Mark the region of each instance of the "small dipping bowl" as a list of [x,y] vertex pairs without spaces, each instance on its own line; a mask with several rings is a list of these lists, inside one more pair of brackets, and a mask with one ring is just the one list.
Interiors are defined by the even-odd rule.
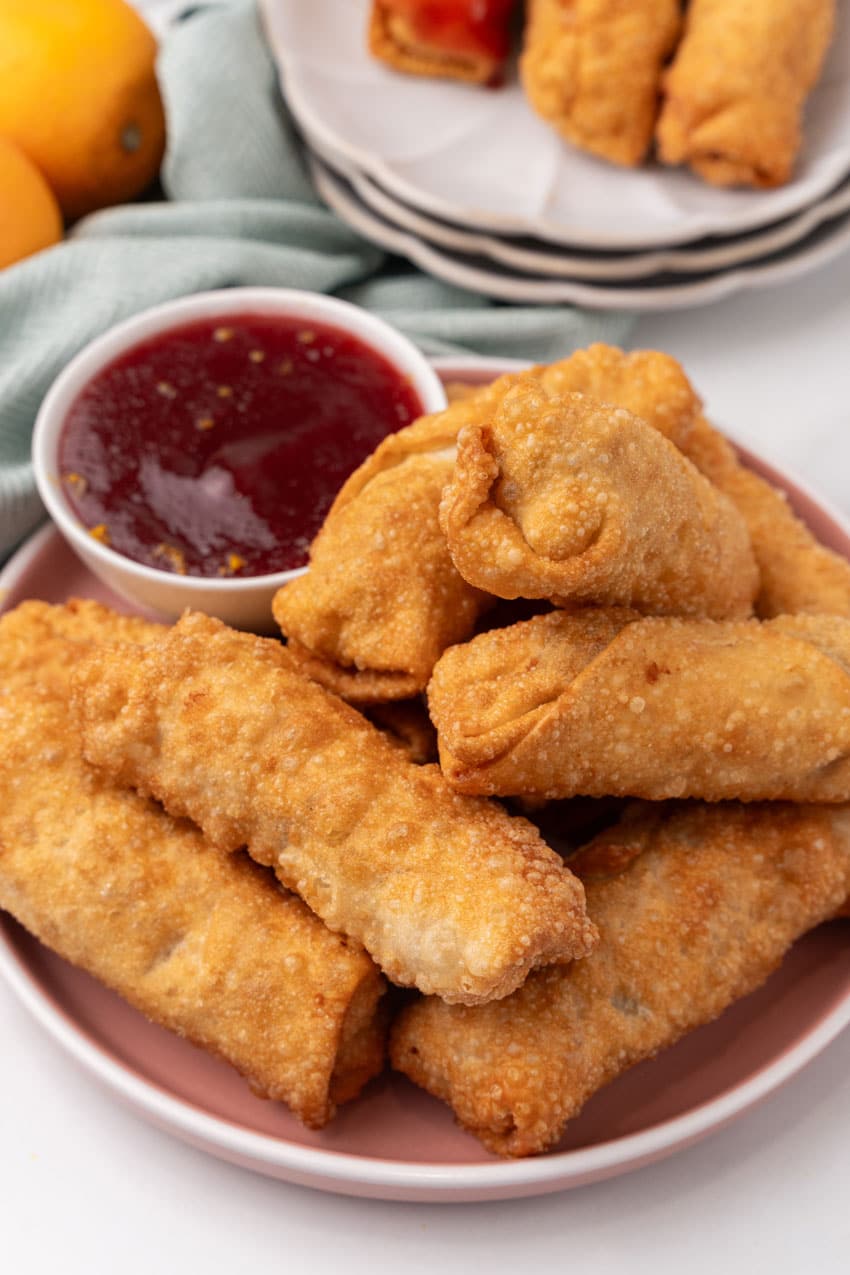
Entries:
[[[314,356],[317,360],[333,352],[320,346],[323,329],[347,344],[349,360],[361,345],[374,357],[363,361],[384,369],[399,383],[415,409],[410,417],[441,410],[447,404],[440,380],[418,348],[386,322],[349,303],[323,295],[277,288],[238,288],[198,294],[162,304],[122,322],[85,346],[58,376],[43,401],[34,427],[32,454],[37,487],[50,516],[81,560],[107,585],[125,599],[165,618],[175,618],[187,607],[214,615],[235,627],[272,632],[271,601],[277,589],[306,570],[303,565],[261,574],[239,574],[242,563],[235,543],[221,575],[191,574],[178,552],[167,545],[157,546],[177,569],[146,564],[109,546],[108,525],[87,526],[71,503],[65,487],[76,482],[84,492],[87,479],[76,473],[62,475],[61,463],[64,429],[81,397],[97,389],[100,377],[139,348],[140,357],[154,347],[165,354],[169,332],[181,337],[185,328],[212,322],[216,328],[215,340],[226,340],[240,325],[279,319],[282,333],[303,325],[303,340],[314,341],[313,324],[319,336]],[[302,472],[318,474],[341,458],[326,439],[323,454]],[[199,408],[195,402],[196,428],[213,430],[215,412],[232,406],[215,403],[207,415]],[[348,473],[364,460],[379,440],[375,437],[352,454]],[[386,435],[408,422],[403,414],[397,420],[388,415]],[[335,384],[332,358],[321,366],[330,387]],[[250,393],[241,407],[247,427],[251,419]],[[160,392],[171,398],[172,386],[166,379],[157,383]],[[266,357],[261,351],[250,351],[246,356],[259,363]],[[301,529],[306,543],[317,527]],[[228,398],[229,386],[218,387],[218,395]],[[192,480],[178,474],[176,482],[191,485]],[[285,409],[285,391],[281,382],[281,408]],[[224,472],[220,468],[215,479],[220,483]],[[309,429],[301,431],[309,444]]]

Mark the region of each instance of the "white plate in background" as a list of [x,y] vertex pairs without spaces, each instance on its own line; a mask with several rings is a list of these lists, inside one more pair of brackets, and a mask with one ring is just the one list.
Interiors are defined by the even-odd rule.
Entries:
[[387,221],[443,249],[484,257],[507,269],[536,276],[613,283],[646,278],[662,273],[677,274],[712,273],[750,262],[797,244],[820,225],[850,210],[850,178],[844,180],[834,192],[797,214],[771,226],[726,239],[709,238],[679,249],[649,250],[628,254],[603,253],[578,249],[569,250],[530,239],[505,238],[473,231],[423,214],[389,194],[364,173],[336,164],[330,158],[327,164],[347,180],[362,203]]
[[724,272],[681,276],[657,275],[641,280],[611,285],[526,275],[503,267],[485,257],[445,250],[395,225],[366,206],[347,181],[314,156],[308,161],[318,193],[335,213],[361,235],[389,251],[407,258],[425,271],[448,283],[495,299],[520,304],[573,304],[597,310],[647,312],[680,309],[708,304],[746,289],[766,287],[786,282],[824,265],[850,247],[850,212],[813,230],[805,239],[784,252]]

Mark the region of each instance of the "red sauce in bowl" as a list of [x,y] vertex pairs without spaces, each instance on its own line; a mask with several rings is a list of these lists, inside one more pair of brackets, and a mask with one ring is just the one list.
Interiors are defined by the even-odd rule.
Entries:
[[245,314],[191,322],[138,344],[100,371],[75,399],[58,441],[60,474],[67,502],[92,535],[139,563],[182,574],[255,576],[300,567],[340,485],[386,435],[408,424],[423,411],[415,390],[383,356],[343,330],[303,319]]

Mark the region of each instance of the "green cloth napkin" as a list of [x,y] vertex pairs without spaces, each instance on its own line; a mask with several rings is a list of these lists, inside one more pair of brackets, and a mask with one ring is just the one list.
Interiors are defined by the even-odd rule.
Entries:
[[320,204],[306,175],[295,134],[279,96],[276,74],[251,0],[238,0],[194,11],[170,29],[161,48],[159,74],[166,105],[169,141],[162,179],[167,202],[144,202],[98,212],[79,223],[66,241],[0,273],[0,561],[44,516],[29,461],[31,429],[46,388],[70,358],[90,339],[124,317],[170,298],[208,289],[244,285],[274,285],[330,292],[379,312],[414,338],[429,353],[469,351],[540,360],[552,360],[596,339],[622,342],[630,324],[627,316],[587,313],[569,307],[510,307],[433,280],[363,240]]

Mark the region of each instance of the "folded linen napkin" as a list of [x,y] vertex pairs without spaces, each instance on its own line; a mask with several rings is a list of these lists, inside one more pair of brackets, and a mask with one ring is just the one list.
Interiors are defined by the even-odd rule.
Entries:
[[431,353],[468,351],[541,360],[557,358],[595,339],[622,341],[630,323],[626,316],[588,313],[567,307],[524,308],[502,305],[433,280],[367,243],[320,204],[304,170],[296,137],[278,93],[276,73],[262,35],[253,0],[238,0],[193,10],[168,30],[161,49],[159,75],[166,106],[169,142],[162,177],[165,198],[101,211],[79,222],[65,242],[0,272],[0,560],[45,516],[34,486],[29,457],[31,428],[44,392],[65,363],[90,339],[124,317],[167,299],[207,289],[240,285],[275,285],[335,293],[384,315]]

